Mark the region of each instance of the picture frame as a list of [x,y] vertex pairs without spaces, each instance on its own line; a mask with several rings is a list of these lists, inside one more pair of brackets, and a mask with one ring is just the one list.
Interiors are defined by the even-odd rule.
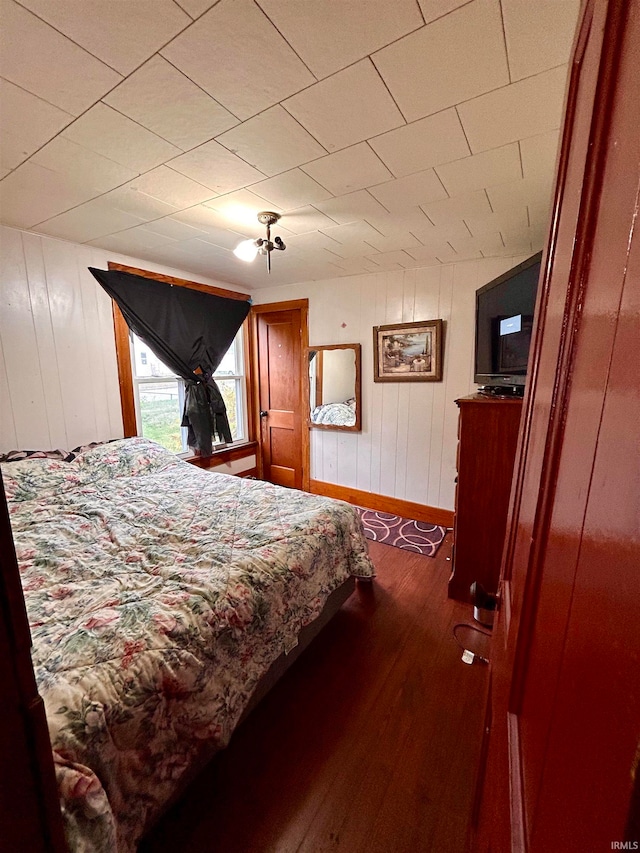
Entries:
[[429,382],[442,381],[443,371],[443,319],[376,326],[373,330],[374,358],[374,382]]

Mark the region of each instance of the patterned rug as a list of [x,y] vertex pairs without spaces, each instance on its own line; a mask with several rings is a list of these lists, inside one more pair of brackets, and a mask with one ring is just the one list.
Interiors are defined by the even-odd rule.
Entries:
[[359,508],[366,538],[385,544],[420,553],[431,557],[435,555],[447,532],[445,527],[408,519],[391,514]]

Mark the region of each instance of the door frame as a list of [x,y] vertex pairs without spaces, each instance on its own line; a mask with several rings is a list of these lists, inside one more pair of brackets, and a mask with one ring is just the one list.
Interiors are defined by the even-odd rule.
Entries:
[[250,353],[252,384],[252,390],[249,419],[258,443],[258,453],[256,454],[258,477],[263,479],[263,452],[260,425],[260,398],[258,339],[257,323],[259,315],[278,311],[301,310],[301,390],[300,407],[302,447],[302,490],[309,492],[310,484],[310,437],[305,405],[308,409],[309,393],[309,378],[307,366],[304,356],[309,345],[308,320],[309,298],[300,299],[252,305],[249,316],[250,324]]

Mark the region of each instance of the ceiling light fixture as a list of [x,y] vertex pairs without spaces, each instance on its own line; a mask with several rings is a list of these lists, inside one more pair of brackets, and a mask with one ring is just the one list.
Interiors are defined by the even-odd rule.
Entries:
[[271,270],[271,252],[274,250],[285,250],[286,246],[280,237],[276,236],[272,242],[271,237],[271,226],[278,222],[280,218],[280,214],[268,211],[264,211],[257,214],[258,221],[262,224],[266,226],[266,239],[259,238],[254,240],[246,240],[239,243],[234,250],[234,254],[239,258],[247,262],[253,261],[258,254],[266,255],[267,261],[267,270],[269,274]]

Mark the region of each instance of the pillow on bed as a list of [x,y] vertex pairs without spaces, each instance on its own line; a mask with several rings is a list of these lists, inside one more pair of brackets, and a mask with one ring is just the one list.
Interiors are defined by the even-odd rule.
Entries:
[[62,489],[66,489],[80,482],[77,471],[68,462],[55,459],[36,457],[31,456],[27,459],[6,463],[2,463],[1,468],[7,500],[16,502],[30,500],[59,492]]
[[162,469],[168,466],[178,464],[182,462],[177,456],[151,440],[141,437],[136,437],[125,439],[120,439],[96,446],[75,455],[74,463],[83,472],[90,470],[97,477],[105,477],[109,479],[119,476],[128,476]]
[[26,459],[33,459],[38,458],[47,459],[51,459],[59,461],[70,461],[73,457],[73,453],[66,450],[58,449],[53,450],[14,450],[4,454],[0,454],[0,463],[4,463],[22,461]]

